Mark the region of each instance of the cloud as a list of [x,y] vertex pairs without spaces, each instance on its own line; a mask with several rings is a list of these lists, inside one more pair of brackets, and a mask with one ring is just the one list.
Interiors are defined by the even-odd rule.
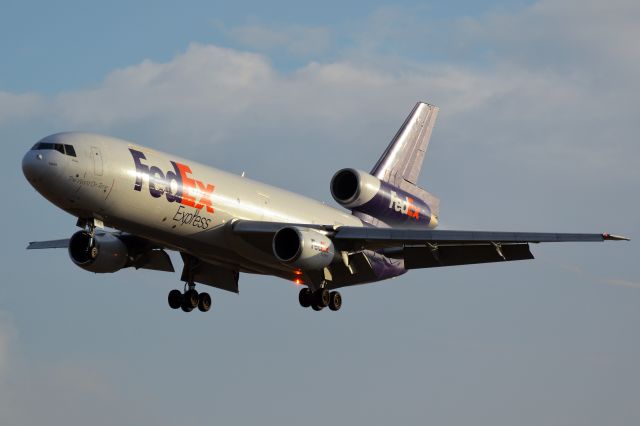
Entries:
[[280,50],[297,57],[307,57],[324,53],[329,49],[331,42],[330,32],[328,28],[317,26],[287,25],[269,26],[262,24],[254,23],[225,29],[223,25],[217,25],[230,40],[237,43],[246,48],[259,51],[273,53]]
[[[496,167],[514,167],[514,160],[530,169],[544,164],[546,175],[561,175],[570,172],[602,180],[637,179],[640,175],[635,159],[640,152],[635,140],[640,128],[634,117],[637,79],[626,72],[632,47],[625,51],[618,43],[635,32],[624,13],[611,13],[606,28],[595,28],[603,41],[594,44],[583,29],[580,36],[576,28],[590,27],[599,9],[595,6],[579,7],[571,14],[571,0],[554,3],[541,1],[519,13],[491,15],[456,23],[467,30],[450,42],[454,45],[472,36],[479,44],[491,45],[491,63],[482,67],[472,64],[439,62],[386,55],[380,47],[374,61],[369,47],[366,58],[350,54],[360,48],[348,49],[348,55],[324,62],[312,62],[287,72],[275,68],[267,55],[210,45],[194,44],[167,62],[144,61],[112,72],[98,85],[45,98],[35,95],[7,94],[0,96],[0,116],[9,119],[12,104],[20,105],[13,114],[48,121],[61,130],[76,129],[113,133],[168,149],[178,140],[186,157],[196,153],[209,163],[215,156],[239,168],[240,160],[232,157],[229,142],[241,143],[259,159],[243,158],[249,170],[278,164],[273,153],[287,152],[287,157],[301,164],[291,166],[291,172],[305,176],[309,166],[305,150],[321,144],[323,151],[353,158],[366,149],[370,165],[416,100],[427,100],[442,107],[435,137],[465,163],[481,154],[494,157]],[[311,28],[246,25],[228,31],[249,44],[263,42],[267,51],[297,39],[302,41],[325,30]],[[555,45],[560,45],[559,52],[573,51],[566,46],[580,46],[580,61],[544,54]],[[599,64],[605,62],[618,78],[602,82]],[[382,11],[369,21],[399,20],[397,12]],[[581,65],[569,72],[563,62]],[[415,17],[407,22],[419,25]]]
[[130,398],[129,392],[118,383],[118,376],[110,370],[119,370],[116,366],[99,359],[86,360],[72,357],[63,360],[49,359],[35,361],[23,353],[16,329],[7,314],[0,310],[0,396],[0,424],[11,426],[21,426],[46,424],[57,425],[78,425],[147,424],[170,424],[173,420],[157,415],[146,406],[144,401]]
[[28,120],[40,113],[42,108],[44,105],[44,100],[42,96],[33,93],[21,94],[16,94],[0,91],[0,125],[16,121]]
[[623,74],[628,77],[637,72],[640,67],[640,46],[632,41],[640,38],[640,29],[637,24],[640,13],[640,5],[632,0],[616,0],[609,2],[593,0],[540,0],[516,14],[510,13],[491,13],[480,19],[465,19],[473,37],[490,43],[494,52],[502,59],[523,64],[529,68],[551,68],[580,72],[580,66],[588,66],[587,73],[599,78],[613,86],[618,84],[608,73]]

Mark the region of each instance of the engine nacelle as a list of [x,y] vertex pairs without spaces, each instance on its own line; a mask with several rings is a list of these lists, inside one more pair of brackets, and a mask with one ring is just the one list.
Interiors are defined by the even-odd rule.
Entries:
[[79,231],[72,236],[69,242],[68,252],[71,259],[76,265],[88,271],[98,273],[110,273],[115,272],[127,266],[128,260],[128,249],[124,242],[112,234],[108,233],[96,233],[93,247],[90,246],[90,235],[85,231]]
[[[437,219],[432,213],[432,209],[422,197],[414,195],[379,179],[363,171],[348,168],[337,171],[331,181],[330,188],[334,200],[350,210],[367,214],[390,225],[398,224],[408,226],[427,226],[433,229],[437,224]],[[437,201],[436,197],[431,196],[422,189],[415,187],[417,191],[422,191],[425,197],[429,196]]]
[[319,270],[331,264],[335,257],[335,249],[332,241],[325,235],[315,230],[301,227],[285,227],[276,232],[274,236],[272,246],[275,257],[281,262],[303,270]]

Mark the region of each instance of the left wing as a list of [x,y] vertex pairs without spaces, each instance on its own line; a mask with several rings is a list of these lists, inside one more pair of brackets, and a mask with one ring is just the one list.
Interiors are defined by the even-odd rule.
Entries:
[[372,228],[340,227],[336,232],[333,238],[336,245],[354,250],[363,248],[377,250],[389,257],[404,259],[405,268],[410,269],[449,266],[519,260],[534,259],[529,249],[529,243],[554,242],[596,242],[610,240],[628,240],[628,238],[609,234],[536,233],[520,232],[457,231],[445,230],[416,230],[389,228]]
[[292,224],[271,222],[237,221],[232,224],[233,233],[256,237],[271,237],[279,230],[286,227],[302,227],[314,229],[327,235],[334,243],[336,250],[354,252],[369,250],[376,251],[390,258],[404,259],[406,269],[471,264],[515,260],[534,259],[529,249],[529,243],[556,242],[597,242],[611,240],[630,240],[625,237],[605,233],[601,234],[506,232],[435,230],[421,230],[401,228],[383,228],[342,226],[336,227],[311,224]]
[[340,227],[336,231],[333,238],[336,243],[341,243],[351,246],[365,245],[369,250],[375,246],[379,248],[410,244],[431,243],[457,245],[469,245],[503,243],[507,244],[524,243],[563,242],[597,242],[609,240],[629,240],[629,238],[610,234],[555,233],[509,232],[477,231],[439,230],[424,230],[393,228]]

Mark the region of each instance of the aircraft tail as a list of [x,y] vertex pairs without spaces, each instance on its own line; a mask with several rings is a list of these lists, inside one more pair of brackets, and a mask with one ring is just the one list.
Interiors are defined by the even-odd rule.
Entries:
[[381,180],[419,197],[428,203],[433,214],[438,217],[440,200],[417,185],[417,181],[419,176],[439,109],[438,107],[422,102],[418,102],[406,119],[370,173]]

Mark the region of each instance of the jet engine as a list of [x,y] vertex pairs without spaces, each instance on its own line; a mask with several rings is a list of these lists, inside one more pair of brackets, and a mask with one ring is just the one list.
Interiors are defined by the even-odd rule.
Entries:
[[110,273],[115,272],[127,266],[129,259],[129,251],[125,243],[116,236],[109,233],[96,233],[91,246],[91,238],[88,232],[84,231],[79,231],[70,238],[68,249],[70,258],[76,265],[88,271],[98,273]]
[[437,224],[437,218],[432,212],[432,206],[437,208],[438,200],[430,194],[415,185],[411,185],[419,195],[413,194],[379,179],[363,171],[348,168],[337,171],[331,181],[330,187],[333,198],[342,206],[356,212],[364,213],[391,225],[420,226],[434,228]]
[[313,229],[300,227],[285,227],[276,232],[274,236],[272,246],[275,257],[281,262],[303,270],[319,270],[329,265],[335,259],[335,249],[332,241],[325,235]]

